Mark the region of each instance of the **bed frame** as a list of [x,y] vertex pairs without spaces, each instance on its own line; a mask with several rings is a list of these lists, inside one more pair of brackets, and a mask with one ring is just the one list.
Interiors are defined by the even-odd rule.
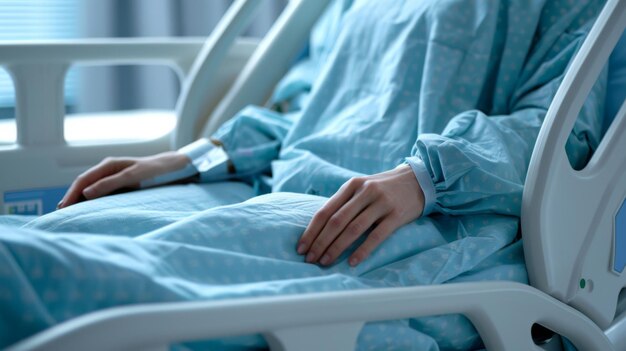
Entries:
[[[524,249],[531,286],[510,282],[480,282],[397,288],[303,294],[291,296],[237,299],[218,301],[147,304],[113,308],[91,313],[61,324],[14,345],[11,350],[164,350],[174,343],[250,334],[263,334],[272,350],[353,350],[364,322],[456,313],[464,314],[474,324],[488,350],[545,350],[549,337],[540,338],[536,330],[549,330],[566,337],[580,350],[626,350],[626,226],[617,219],[626,208],[626,103],[621,108],[587,167],[578,172],[571,168],[564,150],[564,145],[584,101],[626,26],[626,0],[609,0],[567,72],[549,110],[535,146],[524,190],[522,213]],[[183,92],[177,106],[178,126],[173,136],[172,146],[181,146],[199,136],[200,126],[206,125],[202,133],[209,133],[246,103],[263,104],[277,81],[284,73],[315,20],[320,15],[328,1],[314,0],[291,1],[268,35],[260,42],[226,92],[208,86],[209,78],[232,49],[235,39],[253,12],[255,0],[238,0],[202,48],[195,47],[198,56],[192,64],[178,60],[185,77]],[[135,61],[144,54],[125,43],[102,44],[86,43],[81,45],[31,44],[22,46],[23,52],[0,60],[12,70],[18,87],[20,79],[29,80],[31,67],[61,75],[73,60]],[[29,50],[54,53],[61,63],[38,61],[36,66],[23,65],[21,55]],[[18,114],[18,129],[34,127],[27,114]],[[33,138],[23,131],[17,143],[30,147]],[[18,104],[33,104],[33,96],[18,98]],[[97,45],[101,45],[105,53],[98,59]],[[200,101],[204,91],[210,91],[209,98]],[[0,53],[6,52],[8,46],[0,44]],[[54,99],[43,100],[54,105]],[[18,97],[26,92],[18,90]]]

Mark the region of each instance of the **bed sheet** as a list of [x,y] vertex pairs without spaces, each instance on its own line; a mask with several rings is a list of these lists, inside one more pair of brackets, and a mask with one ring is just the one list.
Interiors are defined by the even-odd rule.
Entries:
[[23,215],[1,215],[0,218],[0,225],[19,226],[24,225],[37,218],[37,216]]
[[[517,238],[518,218],[495,215],[455,216],[434,215],[403,226],[367,260],[355,268],[349,267],[344,254],[334,266],[326,268],[306,263],[295,251],[296,242],[315,211],[327,200],[323,197],[291,193],[275,193],[251,198],[253,189],[242,183],[229,182],[207,185],[173,186],[114,196],[73,206],[36,219],[22,226],[0,225],[0,348],[66,320],[95,310],[128,304],[281,295],[311,292],[420,285],[483,280],[508,280],[527,282],[521,244]],[[482,346],[480,340],[470,323],[460,315],[449,315],[387,322],[368,323],[359,336],[359,349],[398,349],[409,350],[470,349]],[[266,346],[260,335],[179,345],[178,348],[206,349],[212,347],[239,349]]]

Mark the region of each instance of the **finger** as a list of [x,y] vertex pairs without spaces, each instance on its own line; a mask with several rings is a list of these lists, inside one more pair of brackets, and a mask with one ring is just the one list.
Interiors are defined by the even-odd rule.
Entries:
[[315,262],[326,250],[339,235],[367,206],[371,204],[373,199],[370,193],[359,191],[343,206],[337,212],[331,216],[320,233],[314,238],[306,257],[306,262]]
[[84,183],[80,180],[82,179],[76,178],[72,183],[67,191],[63,197],[57,205],[57,210],[74,204],[78,202],[82,193],[82,189],[85,187],[80,183]]
[[395,218],[389,215],[379,223],[368,236],[366,240],[359,247],[350,257],[348,263],[352,266],[356,266],[368,257],[382,242],[388,238],[399,225],[396,222]]
[[89,200],[107,195],[119,189],[130,187],[135,188],[139,186],[139,182],[136,175],[132,172],[131,168],[107,177],[103,178],[87,188],[83,192],[84,196]]
[[380,219],[387,214],[386,208],[383,204],[376,202],[369,206],[358,215],[338,236],[335,240],[322,255],[319,262],[323,265],[327,265],[331,264],[351,245],[373,225]]
[[305,230],[300,239],[297,246],[297,251],[300,255],[306,253],[309,249],[310,245],[324,227],[324,226],[331,216],[341,208],[353,195],[359,187],[360,178],[354,178],[347,182],[328,200],[324,206],[318,210]]
[[116,160],[111,158],[107,158],[77,177],[68,190],[59,204],[57,208],[63,208],[79,202],[85,188],[86,188],[100,179],[115,173],[118,171],[118,166],[116,166]]

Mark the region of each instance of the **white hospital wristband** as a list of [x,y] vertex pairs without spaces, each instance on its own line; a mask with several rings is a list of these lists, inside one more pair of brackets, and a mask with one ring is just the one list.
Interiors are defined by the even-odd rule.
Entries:
[[200,177],[200,182],[205,182],[223,180],[230,178],[232,176],[229,164],[229,157],[221,146],[217,146],[206,139],[201,139],[180,149],[179,151],[185,154],[191,159],[192,163]]

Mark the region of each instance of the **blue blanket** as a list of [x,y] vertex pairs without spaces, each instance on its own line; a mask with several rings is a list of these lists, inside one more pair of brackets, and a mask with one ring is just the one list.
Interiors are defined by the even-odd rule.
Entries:
[[[151,302],[217,299],[484,280],[527,281],[519,232],[519,216],[524,179],[535,138],[547,109],[569,63],[601,5],[601,1],[413,1],[335,1],[312,35],[310,57],[299,63],[279,85],[274,100],[289,103],[291,114],[281,114],[258,107],[246,108],[216,133],[248,184],[240,182],[172,186],[112,196],[73,206],[33,220],[0,219],[0,270],[0,348],[73,317],[106,307]],[[436,190],[434,212],[399,229],[364,262],[353,268],[347,264],[345,254],[330,268],[305,263],[295,251],[295,244],[317,209],[350,177],[384,171],[399,165],[407,155],[422,158]],[[473,349],[482,343],[468,320],[455,314],[366,325],[358,340],[359,349]],[[601,81],[594,88],[568,141],[567,152],[574,167],[585,163],[598,142],[604,87]],[[264,341],[259,336],[187,345],[192,346],[263,347]],[[270,185],[273,193],[258,195],[266,190]]]
[[[526,282],[526,276],[520,242],[513,243],[518,227],[517,218],[488,216],[456,217],[434,216],[407,225],[386,241],[372,258],[352,269],[343,258],[329,269],[306,263],[295,251],[296,242],[313,214],[325,201],[323,197],[290,193],[267,194],[236,203],[252,195],[252,188],[244,184],[231,182],[206,185],[176,186],[113,196],[95,201],[76,205],[30,222],[22,228],[0,226],[0,340],[6,345],[65,320],[98,309],[135,303],[213,299],[290,294],[309,292],[447,283],[452,282],[502,279]],[[415,349],[468,348],[480,345],[479,339],[467,320],[459,315],[369,324],[360,335],[361,345],[384,347],[393,339],[392,345],[409,345]],[[256,338],[236,340],[244,345],[263,345],[262,339]]]

